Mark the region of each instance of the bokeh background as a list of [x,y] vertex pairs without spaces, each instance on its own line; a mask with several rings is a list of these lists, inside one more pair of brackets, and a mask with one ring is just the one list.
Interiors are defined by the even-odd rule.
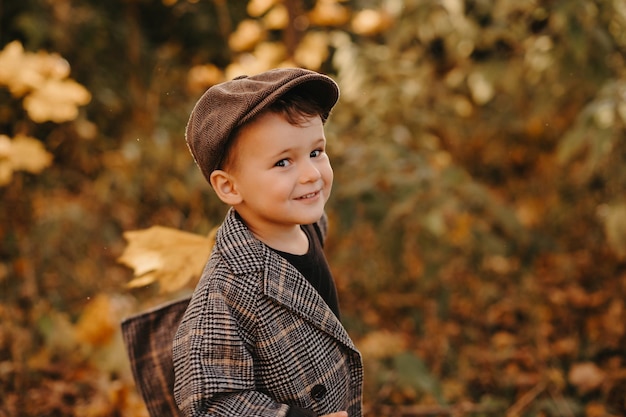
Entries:
[[626,407],[626,2],[619,0],[0,0],[0,416],[148,416],[133,383],[118,327],[123,317],[188,294],[198,276],[183,253],[193,251],[202,264],[203,243],[227,210],[211,193],[184,143],[184,127],[193,104],[208,86],[244,73],[250,75],[277,66],[299,66],[323,72],[337,79],[343,94],[326,127],[336,180],[328,211],[332,227],[326,250],[339,290],[345,325],[362,352],[366,367],[365,416],[624,416]]

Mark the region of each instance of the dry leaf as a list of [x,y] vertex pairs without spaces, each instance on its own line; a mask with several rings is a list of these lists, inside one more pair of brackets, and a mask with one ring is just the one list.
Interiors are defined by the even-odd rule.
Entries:
[[5,135],[0,135],[0,186],[5,185],[9,183],[12,177],[13,170],[10,158],[11,145],[11,141],[9,137]]
[[321,32],[309,32],[303,38],[294,55],[295,60],[304,67],[313,70],[319,70],[322,64],[328,57],[329,43],[328,34]]
[[338,4],[336,0],[319,0],[316,4],[313,10],[308,15],[310,21],[313,25],[324,26],[340,26],[346,24],[350,18],[350,11],[344,6]]
[[228,41],[229,46],[233,51],[240,52],[250,50],[258,43],[261,41],[264,36],[264,28],[255,20],[248,19],[242,21],[238,26],[235,32],[232,33]]
[[491,343],[494,348],[499,351],[512,349],[516,346],[517,340],[516,336],[511,333],[503,331],[500,331],[493,335],[491,339]]
[[263,68],[272,68],[277,66],[277,64],[284,60],[287,54],[284,44],[279,42],[263,42],[255,47],[254,55],[257,59],[257,65],[260,67],[257,71]]
[[159,282],[161,292],[168,293],[181,289],[193,279],[199,277],[208,258],[213,243],[215,230],[207,237],[160,226],[154,226],[149,229],[125,232],[124,236],[129,243],[122,255],[118,261],[134,269],[135,278],[127,285],[132,288],[140,287]]
[[356,14],[352,20],[352,30],[357,34],[365,36],[371,36],[379,34],[383,32],[391,26],[391,18],[385,13],[380,11],[369,9],[365,9]]
[[25,97],[23,105],[31,119],[37,123],[41,123],[47,121],[51,121],[59,123],[72,120],[76,118],[78,114],[78,110],[77,106],[87,104],[91,99],[91,95],[87,89],[78,83],[70,79],[64,80],[48,79],[42,86]]
[[7,135],[0,135],[0,186],[8,184],[12,177],[14,171],[22,170],[34,173],[39,173],[51,164],[52,160],[52,155],[45,150],[41,142],[34,138],[22,135],[18,135],[12,141]]
[[190,91],[199,93],[207,88],[220,82],[223,80],[223,73],[218,67],[212,64],[205,65],[198,65],[194,66],[189,70],[187,78],[187,86]]
[[44,52],[33,53],[25,52],[21,43],[17,41],[13,41],[5,46],[5,47],[0,53],[0,84],[7,85],[11,94],[16,97],[20,97],[29,92],[41,88],[48,79],[60,80],[69,76],[70,72],[70,67],[67,61],[57,54]]
[[568,377],[569,382],[576,387],[581,394],[587,393],[600,387],[606,377],[605,372],[592,362],[586,362],[584,363],[578,363],[573,365],[569,372]]
[[17,135],[11,142],[10,158],[13,170],[23,170],[32,173],[40,173],[42,170],[50,165],[52,161],[52,155],[46,151],[42,143],[38,140],[34,138],[22,135]]
[[264,14],[273,6],[277,3],[277,0],[250,0],[247,6],[247,12],[249,16],[254,17],[259,17]]
[[104,294],[100,294],[92,300],[87,305],[75,327],[77,339],[93,346],[102,346],[110,341],[118,328],[119,317],[117,317],[115,305],[110,297]]
[[34,60],[30,59],[31,56],[25,52],[21,43],[17,41],[13,41],[5,46],[5,47],[0,53],[0,84],[6,85],[13,96],[19,97],[43,83],[44,78],[38,70],[37,66]]
[[4,159],[0,158],[0,186],[3,186],[9,184],[11,180],[13,171],[9,162],[8,159]]
[[272,8],[263,19],[264,25],[268,30],[280,30],[284,29],[288,26],[289,20],[289,14],[287,9],[284,5],[280,4]]
[[382,330],[368,333],[364,338],[359,341],[358,345],[359,349],[362,353],[364,358],[375,359],[390,358],[395,356],[402,352],[406,349],[406,340],[404,335],[400,333],[394,333]]

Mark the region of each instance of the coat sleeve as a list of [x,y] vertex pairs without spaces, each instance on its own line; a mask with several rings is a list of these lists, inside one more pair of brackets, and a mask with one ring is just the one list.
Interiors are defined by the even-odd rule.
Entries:
[[255,373],[253,359],[251,352],[251,335],[245,330],[253,319],[254,313],[253,303],[246,294],[226,284],[216,289],[216,285],[205,285],[205,288],[195,294],[180,324],[173,343],[173,360],[175,372],[174,396],[179,407],[187,417],[213,416],[229,417],[233,416],[284,417],[290,408],[286,405],[278,403],[268,396],[255,390]]

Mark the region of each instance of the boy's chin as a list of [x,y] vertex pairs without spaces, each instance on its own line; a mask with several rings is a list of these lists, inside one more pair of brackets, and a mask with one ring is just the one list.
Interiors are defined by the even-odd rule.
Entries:
[[301,225],[312,224],[318,222],[322,217],[324,213],[325,212],[323,210],[319,212],[319,214],[315,213],[310,214],[312,215],[302,216],[300,222]]

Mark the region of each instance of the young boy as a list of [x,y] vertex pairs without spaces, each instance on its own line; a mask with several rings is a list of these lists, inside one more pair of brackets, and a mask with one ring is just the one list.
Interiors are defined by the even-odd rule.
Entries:
[[333,174],[327,154],[323,125],[339,96],[338,87],[332,79],[312,71],[292,68],[274,70],[250,77],[243,76],[210,88],[200,99],[193,110],[187,128],[186,140],[193,157],[220,200],[231,207],[217,234],[214,248],[173,341],[174,391],[177,404],[186,416],[344,416],[361,417],[362,373],[361,357],[339,320],[339,311],[334,283],[322,250],[327,225],[324,210],[331,191]]

